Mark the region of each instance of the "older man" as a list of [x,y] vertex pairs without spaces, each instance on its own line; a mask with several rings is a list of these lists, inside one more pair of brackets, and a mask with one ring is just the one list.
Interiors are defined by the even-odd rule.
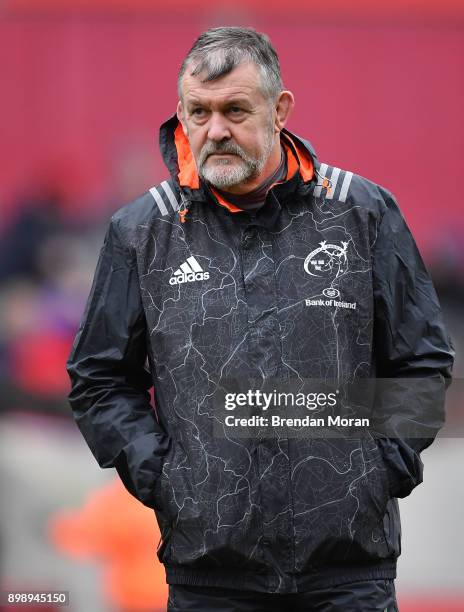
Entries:
[[[263,610],[396,610],[394,582],[400,547],[400,527],[397,498],[407,496],[422,479],[421,451],[432,441],[443,421],[443,392],[449,382],[453,353],[434,289],[395,200],[387,190],[359,176],[318,161],[310,143],[284,129],[295,99],[282,85],[278,57],[266,36],[248,28],[214,28],[200,35],[180,68],[178,112],[160,128],[161,150],[171,177],[113,215],[99,261],[91,294],[68,364],[73,387],[69,399],[78,425],[101,467],[115,467],[129,492],[155,511],[163,537],[157,552],[170,586],[168,610],[258,611]],[[337,395],[343,383],[384,378],[393,382],[373,400],[371,419],[340,419],[341,405],[353,416],[352,402]],[[281,396],[279,386],[312,400],[304,405],[305,419],[274,428],[267,408]],[[374,423],[363,435],[357,427],[349,435],[295,435],[294,423],[317,427],[333,418],[355,424]],[[436,399],[430,407],[411,382],[418,377]],[[233,409],[245,405],[255,413],[249,418],[230,418]],[[249,393],[231,393],[231,380],[245,382]],[[335,381],[336,393],[314,388],[322,382]],[[286,418],[297,414],[298,401],[283,410]],[[241,436],[232,429],[244,423],[249,426]],[[302,394],[310,380],[316,393]],[[218,401],[218,392],[227,395],[227,403]],[[154,410],[148,390],[154,386]]]

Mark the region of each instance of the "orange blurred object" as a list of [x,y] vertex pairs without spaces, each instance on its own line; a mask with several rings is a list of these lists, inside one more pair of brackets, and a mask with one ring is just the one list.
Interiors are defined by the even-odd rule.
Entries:
[[92,493],[83,507],[73,511],[62,511],[51,517],[49,524],[49,532],[54,545],[61,551],[75,558],[101,560],[104,565],[104,592],[114,606],[126,612],[131,612],[165,610],[168,593],[164,569],[157,559],[156,550],[160,535],[154,512],[135,500],[125,489],[120,480],[116,480],[102,489]]

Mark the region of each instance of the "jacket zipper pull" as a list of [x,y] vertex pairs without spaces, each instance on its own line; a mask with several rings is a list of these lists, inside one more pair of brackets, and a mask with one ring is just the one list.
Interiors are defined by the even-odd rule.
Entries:
[[320,174],[318,170],[316,170],[316,175],[320,177],[321,180],[322,178],[322,187],[326,189],[328,194],[332,191],[332,185],[331,180],[321,174]]
[[332,190],[332,188],[330,180],[326,177],[324,177],[323,182],[322,184],[325,189],[326,187],[327,193],[329,193],[329,195]]
[[180,194],[181,198],[181,205],[178,211],[181,223],[185,223],[185,219],[188,212],[188,202],[181,190]]

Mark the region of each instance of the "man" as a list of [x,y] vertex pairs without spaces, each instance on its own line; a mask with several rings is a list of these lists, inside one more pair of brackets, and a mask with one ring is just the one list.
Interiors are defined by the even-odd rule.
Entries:
[[[393,196],[384,188],[354,174],[319,162],[309,143],[284,129],[295,99],[282,85],[278,58],[267,37],[249,28],[212,28],[198,37],[180,70],[178,112],[161,127],[159,144],[171,177],[113,215],[98,264],[90,298],[67,366],[72,382],[70,401],[78,425],[101,467],[115,467],[129,492],[155,511],[163,539],[157,552],[170,584],[168,610],[396,610],[394,581],[400,548],[398,497],[406,497],[422,479],[421,451],[430,444],[443,422],[443,392],[449,381],[453,355],[433,286]],[[291,426],[268,435],[234,436],[225,413],[235,407],[217,402],[217,392],[230,392],[230,380],[276,385],[281,381],[297,391],[311,381],[353,382],[376,378],[392,381],[382,393],[376,392],[372,407],[373,429],[353,436],[294,436]],[[316,393],[317,403],[304,409],[322,414],[339,401],[336,395]],[[423,379],[419,395],[411,381]],[[155,411],[147,391],[153,386]],[[425,396],[437,398],[429,410]]]

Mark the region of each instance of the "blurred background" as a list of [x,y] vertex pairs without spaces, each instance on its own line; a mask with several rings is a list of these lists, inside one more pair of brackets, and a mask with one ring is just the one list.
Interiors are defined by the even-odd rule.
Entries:
[[[285,86],[295,93],[296,107],[288,128],[311,141],[322,161],[353,171],[389,188],[396,196],[434,280],[457,352],[455,377],[463,377],[464,233],[463,195],[464,7],[462,0],[333,0],[329,3],[298,0],[243,1],[179,0],[172,4],[155,0],[3,0],[0,4],[0,558],[2,589],[69,590],[71,612],[111,612],[166,609],[166,588],[163,569],[156,557],[159,534],[153,513],[128,495],[111,470],[100,470],[73,422],[66,400],[68,381],[64,366],[87,296],[110,214],[167,176],[158,151],[158,126],[176,110],[176,77],[182,60],[200,31],[216,25],[248,25],[268,33],[279,54]],[[403,553],[399,562],[398,594],[401,612],[464,612],[463,441],[456,432],[464,425],[458,393],[448,408],[456,428],[424,452],[425,481],[410,498],[400,501],[403,521]]]

